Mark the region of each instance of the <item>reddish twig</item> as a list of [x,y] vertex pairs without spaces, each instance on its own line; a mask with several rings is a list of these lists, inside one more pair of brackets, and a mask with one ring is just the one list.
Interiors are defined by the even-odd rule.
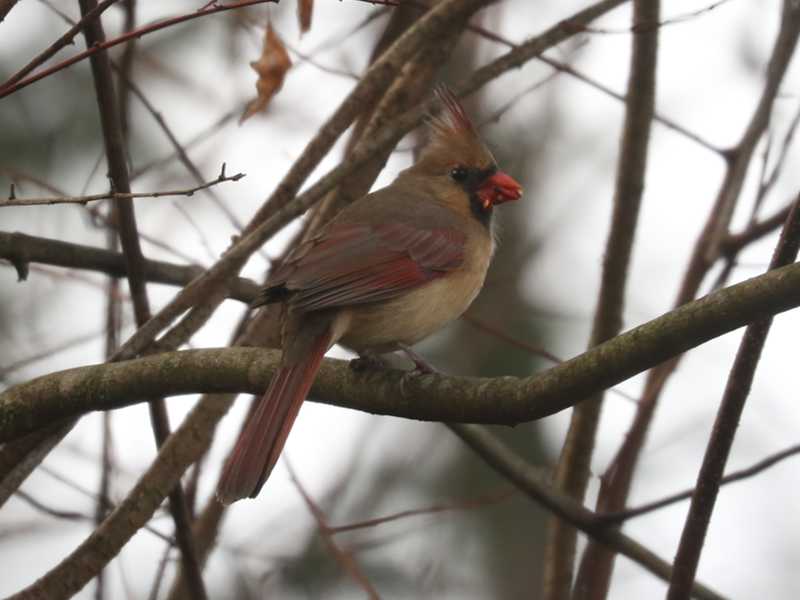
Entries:
[[316,504],[301,483],[288,460],[284,460],[292,482],[299,492],[316,523],[321,536],[326,545],[338,563],[365,592],[370,600],[379,600],[379,594],[350,554],[342,549],[333,539],[332,532],[326,521],[324,513]]
[[65,46],[70,45],[74,43],[74,37],[79,34],[84,24],[99,16],[114,4],[121,0],[105,0],[98,4],[95,8],[83,15],[81,19],[72,25],[68,31],[41,53],[35,57],[26,65],[10,77],[0,86],[0,90],[10,87],[22,80],[30,73],[49,59]]
[[469,510],[501,503],[519,492],[514,486],[497,492],[474,499],[438,504],[423,508],[406,510],[382,517],[378,517],[340,526],[331,526],[327,528],[331,535],[360,529],[369,528],[410,517],[462,510]]
[[277,2],[277,0],[244,0],[230,4],[218,4],[214,2],[210,3],[198,11],[163,20],[124,34],[112,39],[103,41],[96,44],[90,44],[86,50],[49,68],[14,83],[5,82],[0,88],[0,99],[18,91],[31,84],[111,47],[136,39],[153,32],[166,28],[197,18],[221,12],[269,2]]

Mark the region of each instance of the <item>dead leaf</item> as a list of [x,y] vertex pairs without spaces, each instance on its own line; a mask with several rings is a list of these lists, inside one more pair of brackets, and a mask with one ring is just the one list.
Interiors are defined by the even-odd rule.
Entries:
[[284,45],[269,23],[266,30],[262,53],[258,60],[250,63],[251,67],[260,75],[256,83],[257,97],[249,103],[240,119],[240,124],[253,115],[266,109],[272,98],[281,88],[286,74],[292,63]]
[[298,0],[297,5],[297,12],[301,35],[310,29],[312,19],[313,7],[313,0]]

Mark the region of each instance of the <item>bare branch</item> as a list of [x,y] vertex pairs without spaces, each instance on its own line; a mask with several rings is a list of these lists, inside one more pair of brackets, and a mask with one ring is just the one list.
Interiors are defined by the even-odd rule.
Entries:
[[225,182],[237,181],[245,177],[245,173],[238,173],[229,177],[225,172],[225,165],[223,164],[219,175],[214,179],[191,188],[165,191],[128,193],[111,191],[104,193],[79,196],[54,196],[22,198],[11,195],[7,198],[0,198],[0,208],[12,206],[25,206],[67,204],[76,204],[85,205],[90,202],[101,200],[128,200],[140,198],[156,198],[168,196],[192,196],[197,192]]
[[[727,152],[728,167],[702,231],[696,242],[673,306],[681,306],[694,298],[713,263],[721,256],[734,208],[740,197],[744,178],[758,142],[766,129],[775,99],[795,49],[800,31],[800,19],[796,15],[791,18],[783,18],[768,61],[766,81],[757,105],[753,111],[748,125],[736,146]],[[596,508],[601,512],[613,512],[623,509],[632,481],[635,468],[661,394],[672,374],[679,364],[680,355],[652,370],[648,375],[635,417],[618,451],[601,479],[601,488]],[[590,545],[583,555],[583,561],[588,564],[593,561],[594,551]]]
[[18,1],[19,0],[0,0],[0,23],[3,21]]
[[[346,361],[325,359],[311,396],[318,401],[369,412],[429,421],[512,424],[539,419],[576,404],[587,397],[707,341],[749,323],[800,305],[800,263],[777,269],[696,300],[618,336],[544,372],[526,378],[504,377],[490,379],[429,374],[409,378],[404,371],[390,370],[361,373],[352,372]],[[198,393],[263,392],[279,357],[279,352],[251,347],[165,353],[117,363],[81,367],[47,375],[12,387],[0,394],[0,441],[7,441],[55,421],[97,410],[104,410],[142,402],[142,398]]]
[[249,6],[271,2],[277,2],[277,0],[244,0],[230,4],[219,4],[213,1],[200,10],[164,20],[124,34],[110,40],[106,40],[96,45],[91,45],[84,51],[70,58],[42,71],[14,83],[4,82],[0,87],[0,98],[5,97],[37,81],[107,49],[153,32],[193,19],[229,10],[233,10]]
[[105,0],[99,3],[95,8],[88,12],[63,35],[59,38],[45,50],[34,58],[26,65],[6,80],[2,85],[0,89],[13,85],[20,81],[39,66],[43,64],[63,48],[74,43],[75,36],[79,34],[84,24],[98,17],[119,0]]
[[[684,500],[690,499],[695,494],[695,488],[688,489],[671,495],[636,507],[613,513],[598,514],[598,518],[609,523],[621,523],[636,517],[656,511]],[[723,477],[720,481],[720,485],[725,485],[753,477],[759,474],[784,460],[800,454],[800,445],[794,445],[784,450],[768,456],[750,466],[733,472]]]
[[442,503],[426,507],[401,511],[393,514],[339,526],[328,526],[329,533],[335,534],[367,528],[372,528],[387,523],[412,517],[461,510],[471,510],[501,503],[518,493],[517,487],[504,488],[501,492],[497,492],[473,499]]
[[[598,526],[595,515],[569,496],[558,494],[550,485],[547,477],[542,474],[541,470],[532,466],[485,428],[471,425],[450,425],[450,429],[494,469],[504,476],[527,495],[575,527],[587,533],[591,538],[636,562],[661,579],[668,580],[674,572],[672,566],[617,529]],[[684,598],[692,597],[722,600],[722,596],[700,583],[695,583]]]
[[[659,0],[634,0],[633,27],[642,33],[633,36],[626,99],[626,109],[616,176],[612,220],[604,254],[602,277],[589,345],[593,346],[614,336],[622,329],[628,271],[644,187],[651,127],[655,111],[658,44],[660,5]],[[575,408],[556,472],[557,486],[579,501],[583,500],[590,475],[590,464],[598,428],[603,397],[601,392]],[[572,584],[577,538],[575,530],[556,520],[552,524],[551,542],[547,549],[546,576],[546,590],[550,599],[569,598]],[[606,598],[610,577],[602,571],[614,555],[605,548],[608,559],[594,561],[590,573],[581,569],[576,580],[572,598]]]
[[318,529],[323,540],[335,559],[348,574],[366,593],[369,600],[379,600],[380,596],[377,591],[362,571],[352,556],[341,548],[335,541],[322,511],[303,487],[296,474],[288,461],[285,461],[292,481],[317,524]]
[[[126,141],[123,130],[122,118],[113,83],[110,57],[107,52],[100,52],[90,56],[90,61],[112,190],[123,193],[131,192],[126,156]],[[119,226],[119,238],[126,262],[127,279],[132,299],[136,324],[139,328],[151,318],[151,314],[144,272],[144,258],[141,249],[134,207],[131,199],[117,199],[115,207]],[[207,595],[194,550],[188,511],[180,482],[169,492],[169,507],[175,526],[175,532],[186,576],[193,596],[199,600],[205,600]],[[171,427],[163,398],[152,396],[148,404],[154,437],[158,448],[165,443],[171,432]],[[105,41],[105,33],[101,21],[99,17],[85,22],[83,29],[88,47],[101,46]],[[96,0],[78,0],[84,18],[96,5]]]
[[[97,271],[116,277],[124,277],[127,272],[123,255],[113,251],[18,233],[0,232],[0,259],[6,259],[14,265],[21,280],[27,278],[28,263],[38,263],[71,268]],[[186,285],[203,272],[203,268],[198,265],[184,265],[145,259],[144,264],[144,273],[147,281],[178,286]],[[254,281],[244,278],[234,278],[229,285],[229,297],[247,303],[251,302],[258,294],[259,286]]]
[[[675,558],[676,568],[671,578],[666,600],[679,600],[684,598],[694,579],[725,467],[745,403],[748,397],[765,342],[772,323],[772,317],[766,317],[747,326],[726,385],[700,470],[692,500]],[[800,195],[788,217],[770,263],[771,270],[794,262],[800,249]],[[792,0],[788,0],[784,5],[784,18],[800,20],[800,7]]]

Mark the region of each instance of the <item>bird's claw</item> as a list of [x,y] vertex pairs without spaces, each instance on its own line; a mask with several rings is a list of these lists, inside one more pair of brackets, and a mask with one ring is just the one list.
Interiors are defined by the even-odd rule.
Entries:
[[416,375],[425,374],[431,374],[438,373],[438,370],[428,362],[420,355],[413,351],[409,346],[400,343],[399,347],[414,364],[416,368],[411,373]]

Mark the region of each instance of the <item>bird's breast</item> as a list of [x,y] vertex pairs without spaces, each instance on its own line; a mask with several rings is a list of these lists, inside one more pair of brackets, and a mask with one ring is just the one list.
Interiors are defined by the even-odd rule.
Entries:
[[347,309],[347,324],[346,331],[341,339],[341,343],[359,352],[386,352],[396,349],[398,344],[412,345],[428,336],[465,312],[482,288],[492,253],[492,240],[486,235],[486,239],[466,249],[465,260],[459,268],[388,301],[351,307]]

